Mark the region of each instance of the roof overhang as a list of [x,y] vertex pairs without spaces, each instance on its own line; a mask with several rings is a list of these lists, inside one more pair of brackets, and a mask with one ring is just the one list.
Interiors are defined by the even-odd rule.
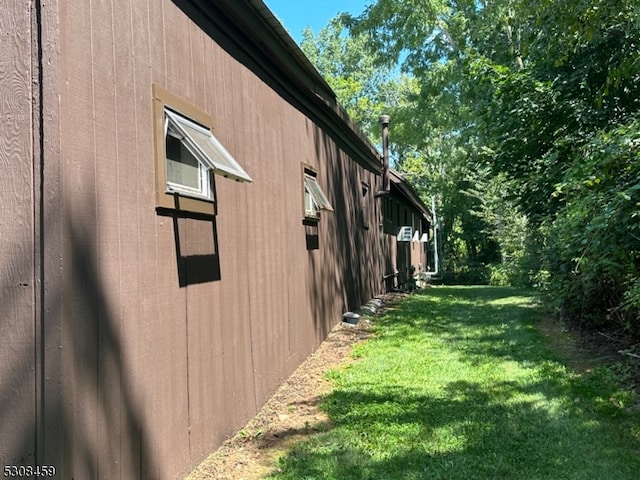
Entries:
[[393,169],[389,169],[389,173],[391,189],[399,194],[427,219],[430,223],[433,221],[431,212],[415,190],[410,185],[402,175],[402,174]]
[[185,13],[219,44],[239,61],[256,73],[286,100],[315,122],[338,143],[340,147],[359,164],[378,175],[382,173],[380,154],[363,132],[353,122],[337,101],[335,93],[307,58],[302,51],[262,0],[173,0]]

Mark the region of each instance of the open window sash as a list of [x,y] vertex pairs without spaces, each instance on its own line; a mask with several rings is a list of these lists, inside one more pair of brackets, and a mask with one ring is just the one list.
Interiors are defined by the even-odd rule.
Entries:
[[167,128],[172,131],[173,136],[178,136],[186,147],[202,164],[215,173],[242,182],[252,182],[252,179],[233,157],[209,130],[166,108],[165,112],[167,123]]
[[[304,185],[305,183],[305,188],[309,194],[311,201],[314,205],[306,205],[306,209],[307,213],[313,213],[313,210],[319,210],[334,211],[333,208],[326,197],[324,193],[318,184],[316,178],[313,176],[305,174]],[[308,208],[313,206],[313,209]]]

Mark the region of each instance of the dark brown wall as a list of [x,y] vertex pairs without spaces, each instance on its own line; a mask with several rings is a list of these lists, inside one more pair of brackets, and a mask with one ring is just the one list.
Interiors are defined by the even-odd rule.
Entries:
[[0,165],[3,171],[0,200],[0,337],[0,462],[3,466],[18,465],[59,465],[62,454],[61,438],[63,427],[60,390],[61,372],[61,278],[62,264],[60,206],[60,173],[58,108],[57,3],[52,1],[42,5],[38,2],[10,2],[4,4],[0,17],[0,146]]
[[[50,448],[62,478],[174,478],[186,472],[253,416],[278,385],[314,350],[347,309],[355,309],[382,290],[380,212],[372,198],[367,229],[362,224],[362,182],[370,185],[370,195],[379,189],[378,178],[351,160],[335,141],[236,56],[233,49],[224,49],[170,1],[63,1],[59,7],[60,152],[57,161],[61,168],[60,227],[63,274],[44,277],[61,292],[61,312],[50,320],[60,326],[57,387],[50,386],[52,411],[58,412],[59,424],[50,426],[59,449]],[[214,220],[157,213],[155,207],[152,111],[152,84],[157,84],[214,117],[214,133],[254,179],[252,185],[216,178],[218,213]],[[301,162],[312,165],[335,211],[323,214],[317,228],[303,225]],[[14,192],[26,219],[16,237],[28,239],[15,256],[26,273],[34,270],[28,246],[33,240],[31,185],[27,182],[24,192]],[[28,288],[12,292],[12,317],[27,325],[34,314],[33,303],[14,296],[34,297]],[[31,165],[16,165],[14,178],[29,178]],[[12,401],[34,398],[33,387],[25,387]],[[27,328],[16,337],[32,346],[34,332]],[[16,282],[20,275],[13,273],[2,282]],[[309,237],[316,237],[318,248],[310,248]],[[0,242],[5,252],[17,246]],[[13,429],[24,430],[19,420]]]
[[36,334],[36,307],[34,303],[36,292],[34,273],[37,261],[34,242],[37,226],[34,219],[35,186],[32,136],[32,56],[31,47],[32,35],[30,6],[19,0],[4,2],[0,19],[0,170],[0,262],[0,361],[0,465],[18,464],[22,458],[33,463],[36,453],[35,422],[37,382],[34,360],[38,352],[34,341]]
[[418,273],[420,266],[423,270],[427,270],[427,256],[424,243],[413,242],[397,242],[396,237],[401,226],[412,226],[414,230],[418,230],[421,236],[426,233],[424,220],[421,212],[396,190],[392,188],[391,194],[383,200],[385,209],[384,226],[385,241],[390,245],[391,253],[384,256],[387,260],[383,269],[384,275],[388,275],[397,270],[400,273],[393,284],[390,279],[386,288],[397,287],[408,280],[408,269],[412,264]]

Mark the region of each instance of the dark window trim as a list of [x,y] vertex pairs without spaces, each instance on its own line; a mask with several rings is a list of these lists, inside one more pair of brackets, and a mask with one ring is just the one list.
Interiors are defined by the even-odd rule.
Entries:
[[[302,188],[302,201],[303,217],[305,224],[312,222],[317,223],[320,219],[320,211],[334,211],[324,192],[318,183],[317,179],[318,175],[318,171],[313,167],[302,162],[301,167],[302,176],[301,180]],[[309,192],[310,198],[315,205],[315,214],[310,214],[307,208],[307,192]]]

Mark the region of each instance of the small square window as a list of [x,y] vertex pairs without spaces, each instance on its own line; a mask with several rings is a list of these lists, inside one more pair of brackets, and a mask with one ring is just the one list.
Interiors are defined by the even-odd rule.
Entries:
[[215,191],[213,174],[217,174],[241,182],[252,182],[251,177],[247,173],[211,132],[212,118],[208,115],[154,84],[154,127],[156,159],[156,205],[161,208],[176,209],[197,213],[214,214]]
[[304,198],[305,218],[314,219],[319,219],[321,210],[329,211],[333,211],[333,209],[317,181],[317,173],[309,167],[304,166]]

